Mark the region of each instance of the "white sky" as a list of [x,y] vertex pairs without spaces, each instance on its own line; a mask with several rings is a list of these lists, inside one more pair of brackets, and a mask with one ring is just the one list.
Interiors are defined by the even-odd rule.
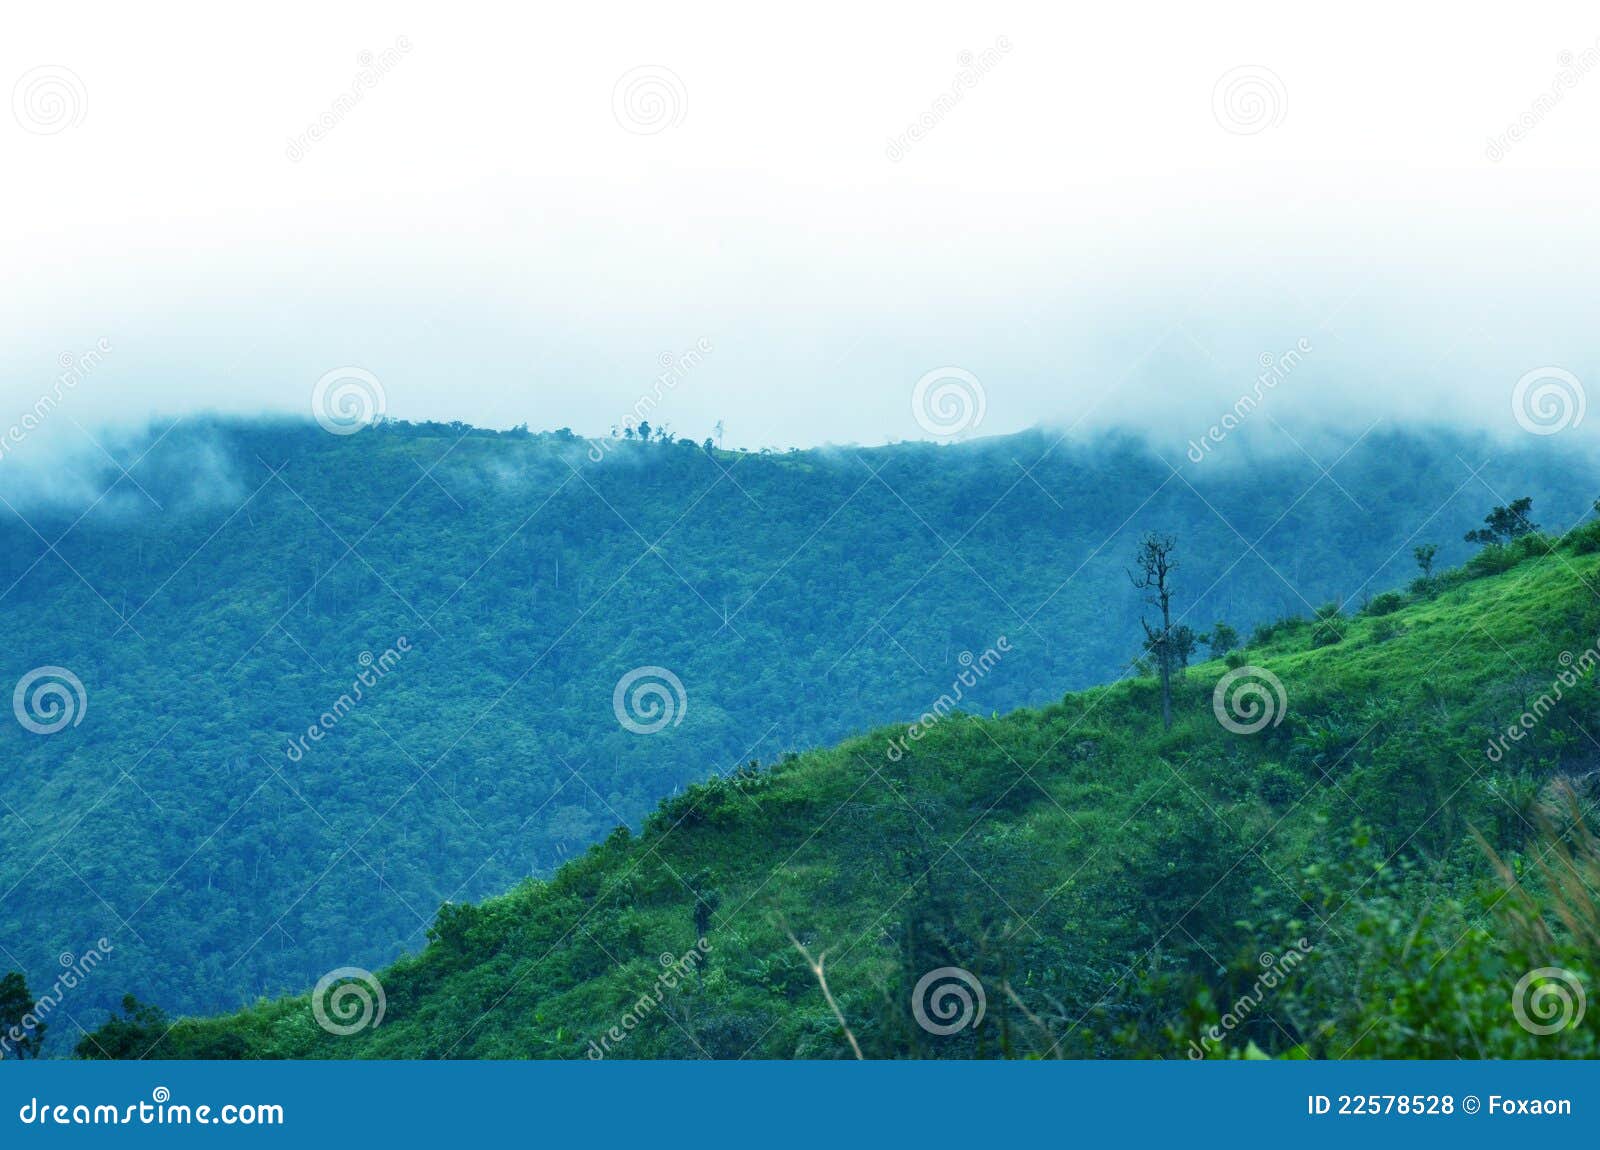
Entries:
[[[0,113],[0,425],[52,387],[59,357],[108,341],[113,350],[62,406],[85,425],[203,409],[309,413],[313,384],[329,369],[357,364],[381,380],[389,415],[603,432],[651,388],[662,353],[714,348],[666,397],[655,420],[700,439],[722,417],[731,443],[782,445],[924,437],[909,400],[924,372],[957,365],[982,381],[987,435],[1046,421],[1150,425],[1188,440],[1250,388],[1261,356],[1310,340],[1305,366],[1272,396],[1283,418],[1364,423],[1374,415],[1461,419],[1513,430],[1508,401],[1519,375],[1549,364],[1600,380],[1592,339],[1600,98],[1598,11],[1592,3],[1427,14],[1396,3],[1305,6],[966,4],[659,5],[277,4],[262,8],[53,3],[10,6],[0,36],[0,92],[43,67],[65,69],[74,122],[49,135],[27,130],[30,112]],[[612,108],[618,78],[641,65],[669,69],[683,96],[676,121],[653,135],[625,131]],[[1218,79],[1235,68],[1270,69],[1275,119],[1253,135],[1226,131],[1212,107]],[[391,49],[403,36],[411,50],[297,162],[285,150],[357,80],[359,53]],[[896,162],[887,146],[956,82],[959,53],[992,49],[1002,36],[1011,48]],[[1573,84],[1497,162],[1485,148],[1556,85],[1566,51]]]

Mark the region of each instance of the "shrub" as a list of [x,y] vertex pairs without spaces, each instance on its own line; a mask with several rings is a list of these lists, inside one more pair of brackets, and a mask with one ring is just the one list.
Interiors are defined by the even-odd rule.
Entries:
[[1305,795],[1307,788],[1306,780],[1296,771],[1277,762],[1266,762],[1257,775],[1257,792],[1263,800],[1273,807],[1279,807],[1296,802]]
[[1272,623],[1258,625],[1252,633],[1250,645],[1255,646],[1269,641],[1275,638],[1292,636],[1305,629],[1308,624],[1307,620],[1300,616],[1287,616]]
[[1370,616],[1379,617],[1390,614],[1401,608],[1405,603],[1405,597],[1397,592],[1385,592],[1373,598],[1364,609],[1364,613]]
[[1318,648],[1335,644],[1343,640],[1343,630],[1340,605],[1336,603],[1328,603],[1316,610],[1316,626],[1311,639],[1312,648]]
[[1467,562],[1462,570],[1470,580],[1503,573],[1515,567],[1523,556],[1519,554],[1520,548],[1499,544],[1489,544]]
[[1535,530],[1514,540],[1508,547],[1520,559],[1540,557],[1549,554],[1556,544],[1556,540],[1545,532]]
[[1224,656],[1238,646],[1239,638],[1238,632],[1226,622],[1218,621],[1209,633],[1200,637],[1208,644],[1212,658]]
[[1566,534],[1561,541],[1579,555],[1590,554],[1600,550],[1600,520],[1577,527]]
[[1503,573],[1513,568],[1524,559],[1540,557],[1549,553],[1554,548],[1554,541],[1546,534],[1535,531],[1518,537],[1508,542],[1488,544],[1462,568],[1449,574],[1459,574],[1466,579],[1476,579]]

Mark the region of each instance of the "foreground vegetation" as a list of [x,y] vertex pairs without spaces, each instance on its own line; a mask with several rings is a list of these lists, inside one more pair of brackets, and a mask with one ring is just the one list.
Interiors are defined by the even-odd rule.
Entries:
[[[1600,763],[1595,643],[1600,627],[1600,528],[1590,524],[1557,539],[1529,529],[1491,540],[1469,564],[1376,599],[1354,617],[1331,611],[1259,628],[1246,646],[1178,674],[1165,730],[1157,676],[1127,680],[1000,717],[934,710],[913,732],[896,726],[698,784],[663,803],[636,834],[622,828],[553,875],[477,905],[445,905],[422,952],[379,971],[384,1017],[345,1036],[320,1025],[306,995],[264,1001],[235,1015],[174,1019],[138,1001],[77,1046],[82,1057],[944,1057],[1156,1056],[1169,1057],[1593,1057],[1600,1053],[1600,1010],[1560,1018],[1548,975],[1517,989],[1530,972],[1554,969],[1591,993],[1600,967],[1600,859],[1590,807]],[[962,968],[986,1009],[945,1035],[912,1008],[918,982],[940,968]],[[1223,678],[1265,685],[1257,709],[1215,693]]]

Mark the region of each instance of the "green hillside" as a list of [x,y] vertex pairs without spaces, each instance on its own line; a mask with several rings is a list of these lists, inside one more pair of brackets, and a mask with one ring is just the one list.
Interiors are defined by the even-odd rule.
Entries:
[[[1140,650],[1140,599],[1125,570],[1142,531],[1171,531],[1183,548],[1180,608],[1196,632],[1222,618],[1237,628],[1340,600],[1347,611],[1413,576],[1412,546],[1436,541],[1442,565],[1471,553],[1461,538],[1503,489],[1529,495],[1552,528],[1576,522],[1594,495],[1587,468],[1551,444],[1378,427],[1333,440],[1258,455],[1242,432],[1200,465],[1131,437],[1076,441],[1046,431],[953,445],[742,453],[657,437],[592,443],[566,433],[488,432],[460,425],[384,425],[343,437],[309,424],[186,420],[89,452],[82,473],[46,460],[44,489],[29,491],[22,448],[0,470],[0,608],[6,612],[5,684],[46,666],[70,669],[88,695],[81,722],[48,736],[0,722],[0,960],[39,983],[102,936],[114,943],[116,977],[89,979],[74,995],[74,1016],[92,1026],[126,989],[185,1013],[216,1012],[303,988],[337,966],[378,967],[422,946],[440,904],[481,900],[542,876],[689,785],[753,760],[766,763],[919,714],[962,670],[961,658],[1007,638],[1012,650],[971,689],[966,706],[977,714],[1048,704],[1069,690],[1119,678]],[[670,670],[686,697],[668,726],[646,738],[618,722],[613,691],[636,668]]]
[[[78,1046],[90,1057],[851,1057],[854,1042],[866,1057],[1137,1056],[1594,1056],[1600,1052],[1600,1012],[1546,1035],[1518,1023],[1518,1010],[1545,1019],[1556,1001],[1539,989],[1512,1008],[1524,974],[1559,967],[1593,991],[1600,958],[1600,852],[1585,826],[1600,756],[1594,646],[1600,630],[1600,526],[1554,538],[1531,533],[1404,593],[1381,596],[1354,618],[1292,619],[1261,629],[1243,650],[1190,669],[1177,687],[1172,728],[1162,731],[1155,679],[1131,679],[1002,716],[923,705],[935,721],[883,729],[761,769],[710,780],[664,802],[635,835],[622,828],[553,875],[477,905],[445,906],[423,951],[381,970],[382,1023],[340,1036],[319,1025],[307,996],[265,1001],[235,1016],[169,1022],[156,1007],[138,1005]],[[967,998],[924,994],[920,1026],[913,991],[926,974],[954,966],[967,974]],[[1265,715],[1233,690],[1215,697],[1222,677],[1264,685]]]

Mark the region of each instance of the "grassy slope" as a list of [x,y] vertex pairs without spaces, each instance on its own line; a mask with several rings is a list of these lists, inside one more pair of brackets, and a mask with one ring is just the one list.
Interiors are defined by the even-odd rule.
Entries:
[[[1558,712],[1498,766],[1482,753],[1490,730],[1521,713],[1527,682],[1549,685],[1561,651],[1588,648],[1597,630],[1597,557],[1569,544],[1496,575],[1472,579],[1385,616],[1344,620],[1342,643],[1311,648],[1312,624],[1291,625],[1247,648],[1248,660],[1279,676],[1290,700],[1283,723],[1252,736],[1224,731],[1210,705],[1222,662],[1193,667],[1179,689],[1173,730],[1160,732],[1154,683],[1130,680],[1001,717],[951,716],[895,764],[885,755],[894,727],[786,761],[742,782],[716,780],[668,801],[637,838],[622,830],[544,883],[530,883],[479,906],[445,908],[428,949],[381,972],[388,1010],[381,1028],[338,1039],[315,1026],[305,996],[267,1002],[228,1018],[180,1021],[155,1054],[202,1054],[226,1034],[256,1055],[300,1057],[579,1057],[657,982],[660,954],[680,955],[694,943],[696,893],[714,905],[705,972],[670,991],[614,1051],[618,1056],[847,1056],[846,1040],[788,934],[827,956],[828,983],[867,1054],[1115,1053],[1130,1027],[1148,1041],[1180,999],[1162,995],[1163,979],[1214,979],[1237,955],[1284,950],[1300,932],[1328,950],[1348,945],[1349,928],[1315,892],[1316,860],[1341,858],[1351,825],[1368,826],[1378,854],[1423,855],[1465,882],[1487,870],[1471,829],[1508,852],[1527,838],[1526,806],[1550,773],[1582,769],[1594,748],[1570,736],[1581,715]],[[952,1039],[930,1039],[908,1020],[907,988],[925,970],[944,964],[969,968],[989,988],[987,1024]]]

